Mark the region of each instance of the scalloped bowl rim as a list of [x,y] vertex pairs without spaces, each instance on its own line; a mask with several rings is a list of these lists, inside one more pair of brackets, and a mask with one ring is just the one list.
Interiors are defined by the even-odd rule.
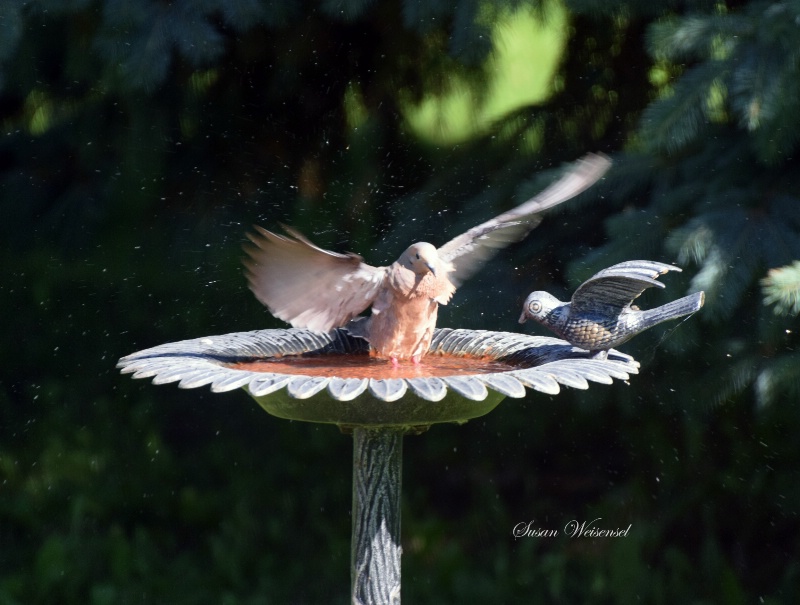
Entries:
[[495,331],[440,328],[435,331],[429,354],[469,355],[507,361],[516,368],[509,371],[435,378],[427,377],[375,379],[326,377],[263,372],[231,368],[228,364],[280,356],[283,361],[304,353],[363,353],[367,348],[366,342],[341,329],[324,334],[293,328],[232,333],[174,342],[143,350],[121,358],[116,367],[136,378],[152,378],[154,384],[178,383],[179,388],[195,388],[208,385],[215,394],[243,387],[269,414],[286,419],[337,424],[341,426],[389,426],[422,427],[441,422],[462,422],[489,413],[504,397],[523,398],[529,388],[552,396],[558,394],[562,385],[585,390],[591,381],[610,385],[614,378],[625,381],[638,371],[638,363],[628,355],[612,350],[606,360],[590,359],[588,353],[556,338]]

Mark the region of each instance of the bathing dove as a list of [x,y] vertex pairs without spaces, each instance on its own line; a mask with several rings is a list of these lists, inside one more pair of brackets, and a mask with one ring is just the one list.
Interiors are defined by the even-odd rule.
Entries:
[[[250,290],[277,317],[295,326],[323,333],[344,325],[355,335],[365,338],[376,355],[396,362],[408,359],[417,364],[428,350],[436,323],[438,304],[447,304],[458,286],[475,272],[495,251],[521,239],[540,222],[539,213],[579,194],[599,179],[610,166],[610,160],[603,155],[589,154],[580,160],[560,179],[535,197],[513,209],[467,231],[439,248],[425,242],[414,243],[405,250],[397,261],[388,266],[374,267],[364,263],[362,257],[353,253],[341,254],[319,248],[293,229],[285,228],[287,235],[278,235],[257,226],[248,236],[254,246],[247,246],[245,263]],[[371,306],[371,317],[353,318]]]
[[665,288],[664,284],[656,280],[659,276],[670,271],[681,271],[679,267],[651,261],[626,261],[601,271],[585,282],[574,292],[570,303],[561,302],[549,293],[541,291],[531,293],[525,301],[519,322],[524,323],[528,318],[541,323],[574,346],[590,351],[595,358],[606,358],[608,350],[627,341],[639,333],[662,322],[690,314],[700,309],[704,303],[704,292],[700,291],[651,310],[640,310],[631,303],[649,287]]

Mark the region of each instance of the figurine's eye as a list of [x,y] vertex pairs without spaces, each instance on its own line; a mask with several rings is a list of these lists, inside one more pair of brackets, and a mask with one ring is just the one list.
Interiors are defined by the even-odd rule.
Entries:
[[416,255],[416,259],[420,260],[418,259],[420,259],[420,256],[418,252]]
[[540,312],[542,307],[540,302],[538,301],[533,301],[530,305],[529,307],[531,311],[531,312],[536,313]]

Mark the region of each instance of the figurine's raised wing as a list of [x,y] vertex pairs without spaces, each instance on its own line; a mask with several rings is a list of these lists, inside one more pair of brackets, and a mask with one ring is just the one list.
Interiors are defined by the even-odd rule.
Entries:
[[572,309],[576,312],[591,311],[599,306],[616,308],[621,309],[629,305],[648,288],[652,287],[665,288],[664,284],[656,280],[659,276],[671,271],[681,271],[680,267],[652,261],[637,260],[620,263],[599,272],[582,284],[574,293],[571,300]]

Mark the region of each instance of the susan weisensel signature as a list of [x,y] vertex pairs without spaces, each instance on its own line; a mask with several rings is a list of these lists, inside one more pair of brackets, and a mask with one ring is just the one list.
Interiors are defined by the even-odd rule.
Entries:
[[544,538],[557,537],[563,534],[571,538],[611,538],[626,537],[632,526],[630,523],[626,528],[604,528],[599,525],[603,518],[597,518],[590,522],[573,520],[566,523],[562,530],[537,526],[534,520],[527,522],[520,522],[513,527],[512,534],[515,538]]

